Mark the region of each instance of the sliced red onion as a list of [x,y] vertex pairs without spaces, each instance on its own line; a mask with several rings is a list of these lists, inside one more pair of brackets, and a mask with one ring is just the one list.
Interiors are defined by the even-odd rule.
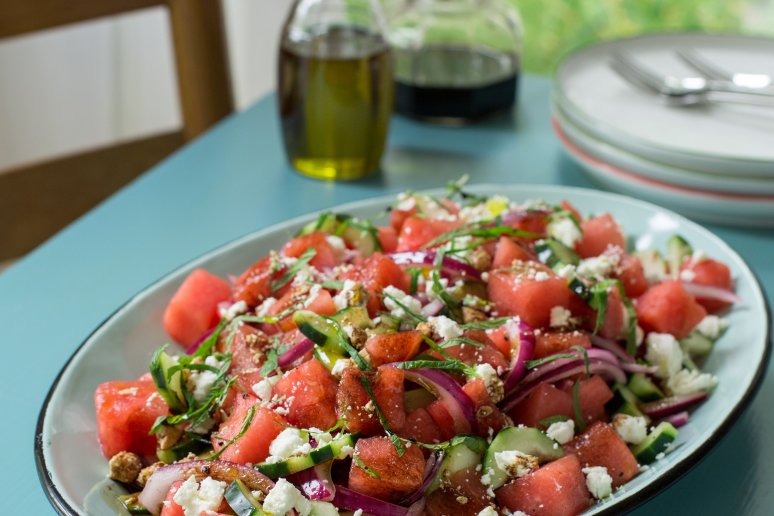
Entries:
[[621,368],[625,371],[629,373],[640,373],[649,375],[653,375],[658,370],[658,366],[650,366],[642,364],[631,362],[633,363],[622,363]]
[[218,326],[214,326],[206,331],[192,344],[186,349],[186,354],[193,355],[198,349],[205,340],[211,336],[213,332]]
[[434,316],[438,314],[444,307],[444,303],[439,299],[435,299],[423,307],[421,311],[423,316]]
[[686,410],[687,409],[708,397],[708,393],[705,391],[695,393],[668,397],[656,401],[640,404],[640,409],[646,414],[652,418],[658,420]]
[[419,488],[413,493],[401,501],[402,504],[407,505],[411,505],[424,497],[426,491],[437,475],[443,460],[444,451],[439,451],[436,453],[431,454],[426,463],[423,482]]
[[[389,256],[397,265],[405,265],[416,264],[433,265],[436,257],[436,252],[431,250],[426,251],[404,252],[390,254]],[[442,261],[442,270],[451,274],[468,276],[477,279],[481,279],[481,271],[462,261],[445,255]]]
[[331,477],[331,470],[332,462],[329,461],[324,463],[316,465],[312,468],[304,470],[290,476],[289,480],[295,485],[311,500],[324,501],[331,501],[335,498],[336,488]]
[[678,428],[688,423],[690,417],[688,411],[683,411],[666,417],[661,421],[665,421],[671,423],[674,427]]
[[535,346],[535,338],[533,329],[517,317],[506,323],[506,336],[511,346],[511,353],[510,372],[506,377],[504,383],[504,390],[507,393],[513,390],[526,373],[526,362],[533,358]]
[[626,352],[624,348],[614,340],[601,337],[597,335],[591,335],[590,339],[593,345],[597,347],[611,352],[622,362],[634,362],[634,358]]
[[605,361],[617,366],[621,366],[619,359],[611,352],[607,350],[591,348],[586,350],[586,354],[589,359],[597,359]]
[[[558,369],[554,369],[548,374],[543,375],[539,381],[535,382],[528,388],[517,391],[504,402],[503,411],[507,412],[514,408],[517,404],[527,397],[538,384],[545,382],[550,383],[554,383],[569,377],[584,373],[586,370],[586,366],[582,359],[573,361],[574,365],[566,366]],[[590,359],[588,368],[590,373],[599,375],[618,383],[626,383],[626,375],[621,368],[607,361],[596,359]]]
[[529,219],[541,214],[545,216],[549,215],[550,211],[539,209],[519,209],[517,210],[510,210],[502,215],[502,222],[506,225],[512,226],[510,225],[516,224],[524,220]]
[[411,505],[408,509],[406,516],[421,516],[425,514],[425,510],[424,512],[426,502],[426,498],[422,497]]
[[404,370],[405,378],[420,385],[429,391],[442,401],[449,412],[454,421],[456,435],[470,433],[476,422],[475,413],[475,406],[473,402],[455,380],[447,374],[438,370],[423,368],[425,369]]
[[139,502],[154,515],[161,512],[163,502],[169,491],[170,487],[174,482],[184,480],[193,475],[199,480],[208,476],[221,481],[231,482],[237,479],[241,479],[250,490],[259,490],[266,493],[273,487],[274,483],[267,477],[253,468],[240,464],[223,461],[212,461],[199,460],[195,461],[181,462],[161,467],[152,474],[138,498]]
[[285,368],[303,356],[314,348],[314,342],[307,338],[304,338],[282,354],[278,359],[277,365],[281,368]]
[[733,292],[724,288],[683,281],[682,284],[685,290],[697,298],[720,301],[730,303],[740,303],[744,301]]
[[353,511],[360,509],[365,513],[370,515],[387,516],[406,516],[408,512],[408,508],[365,495],[341,485],[335,485],[335,497],[333,501],[337,508]]

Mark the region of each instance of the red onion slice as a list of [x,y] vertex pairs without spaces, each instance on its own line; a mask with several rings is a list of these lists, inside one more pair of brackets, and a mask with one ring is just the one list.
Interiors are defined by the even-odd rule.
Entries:
[[413,493],[401,501],[402,504],[407,505],[411,505],[423,498],[428,488],[437,475],[443,460],[444,451],[439,451],[436,453],[431,454],[426,463],[423,482],[419,488]]
[[626,352],[624,348],[615,341],[610,339],[604,338],[597,335],[590,335],[590,339],[593,345],[600,349],[604,349],[612,353],[622,362],[634,362],[634,358]]
[[621,368],[625,371],[629,373],[640,373],[649,375],[653,375],[658,370],[658,366],[650,366],[642,364],[636,363],[628,363],[621,363]]
[[297,343],[280,356],[277,363],[280,368],[285,368],[303,356],[314,348],[314,344],[309,338],[304,338]]
[[365,495],[340,485],[335,485],[335,497],[333,501],[337,508],[353,511],[360,509],[365,513],[370,515],[387,516],[406,516],[408,512],[407,508]]
[[153,514],[159,514],[164,500],[172,484],[177,481],[184,480],[193,475],[199,480],[208,476],[218,480],[230,482],[240,478],[250,490],[259,490],[266,493],[273,487],[274,483],[267,477],[253,468],[244,465],[223,461],[212,461],[199,460],[195,461],[181,462],[161,467],[152,474],[138,498],[139,502]]
[[683,426],[688,423],[690,417],[688,411],[683,411],[666,417],[661,421],[665,421],[670,423],[676,428]]
[[310,500],[325,501],[331,501],[335,498],[336,488],[331,477],[331,472],[332,460],[324,463],[316,465],[312,468],[301,471],[290,476],[288,480],[298,487]]
[[653,419],[661,419],[683,411],[703,400],[708,397],[708,393],[704,391],[695,393],[668,397],[652,402],[640,404],[640,409]]
[[511,357],[510,372],[506,377],[504,383],[504,390],[507,393],[513,390],[526,373],[526,362],[532,359],[534,354],[535,342],[534,332],[532,328],[517,317],[506,323],[506,334],[511,346]]
[[209,338],[217,327],[216,325],[206,331],[192,344],[186,349],[186,355],[192,355],[196,352],[203,342]]
[[[426,251],[406,252],[393,253],[388,255],[396,264],[401,265],[421,264],[426,265],[433,265],[436,257],[436,252],[431,250]],[[477,279],[481,279],[481,271],[464,262],[449,256],[444,255],[442,262],[442,268],[444,272],[455,275],[462,275],[471,277]]]
[[720,301],[730,303],[740,303],[744,301],[733,292],[723,288],[695,283],[687,282],[681,282],[686,291],[697,298]]
[[404,370],[406,379],[422,386],[441,400],[453,419],[455,434],[463,434],[470,433],[476,422],[474,403],[455,380],[447,374],[437,370],[425,368],[426,369]]
[[441,312],[444,307],[444,303],[438,299],[434,299],[436,300],[431,301],[421,309],[422,315],[427,316],[434,316]]

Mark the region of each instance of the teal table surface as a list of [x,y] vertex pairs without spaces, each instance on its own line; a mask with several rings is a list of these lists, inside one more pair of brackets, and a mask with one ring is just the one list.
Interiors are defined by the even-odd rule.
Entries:
[[[0,275],[0,319],[2,350],[1,402],[4,413],[1,480],[2,514],[53,514],[39,482],[33,455],[33,440],[38,412],[49,388],[63,364],[85,338],[128,298],[181,264],[230,240],[293,216],[351,201],[404,190],[437,187],[468,173],[473,183],[529,183],[595,187],[564,154],[550,127],[549,103],[550,80],[527,75],[523,80],[517,115],[468,128],[443,128],[424,125],[396,117],[391,124],[389,147],[380,173],[358,182],[332,184],[308,179],[293,172],[285,162],[273,96],[266,97],[245,112],[233,116],[138,179]],[[694,468],[660,494],[635,510],[635,514],[774,514],[774,382],[769,374],[754,400],[723,440]],[[774,233],[709,226],[744,258],[759,277],[770,300],[774,295]]]

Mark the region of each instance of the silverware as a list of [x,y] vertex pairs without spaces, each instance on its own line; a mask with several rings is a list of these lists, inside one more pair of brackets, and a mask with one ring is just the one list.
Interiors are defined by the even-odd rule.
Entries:
[[774,92],[761,89],[753,89],[739,86],[730,81],[710,79],[702,77],[678,77],[658,73],[639,63],[629,55],[622,52],[614,52],[610,64],[611,68],[627,81],[652,93],[658,93],[670,106],[684,106],[699,105],[717,101],[746,103],[774,107]]
[[692,49],[684,49],[676,51],[677,56],[683,61],[708,79],[729,81],[740,87],[755,89],[771,88],[772,83],[772,76],[765,74],[741,73],[732,73],[718,66],[701,55]]

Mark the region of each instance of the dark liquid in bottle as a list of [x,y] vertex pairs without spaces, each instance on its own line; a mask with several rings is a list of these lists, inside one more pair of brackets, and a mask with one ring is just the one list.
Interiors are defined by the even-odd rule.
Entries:
[[298,44],[284,43],[280,51],[278,97],[283,134],[287,156],[294,168],[307,175],[323,179],[355,179],[377,169],[383,151],[394,98],[394,86],[392,78],[392,61],[389,49],[381,37],[364,32],[346,28],[332,28],[322,35]]
[[396,84],[396,111],[407,116],[439,122],[456,123],[466,123],[509,110],[513,105],[517,96],[518,82],[518,64],[514,55],[478,52],[468,49],[453,47],[424,48],[418,53],[403,51],[396,52],[397,61]]

